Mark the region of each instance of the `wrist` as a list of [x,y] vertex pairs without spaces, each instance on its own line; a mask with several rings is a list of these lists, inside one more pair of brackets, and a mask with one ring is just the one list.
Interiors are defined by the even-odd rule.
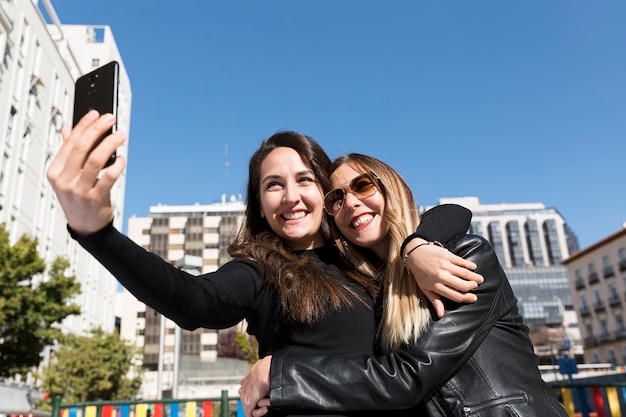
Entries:
[[401,256],[404,260],[408,257],[409,253],[413,251],[418,246],[429,242],[425,239],[420,237],[414,237],[406,244],[401,252]]
[[77,230],[72,227],[67,222],[66,227],[68,232],[71,238],[78,241],[89,236],[94,235],[101,232],[110,227],[113,227],[113,220],[112,220],[103,227],[95,231],[82,232]]
[[426,240],[420,238],[421,242],[410,246],[413,246],[409,248],[408,248],[402,257],[403,262],[406,269],[409,270],[409,268],[406,262],[411,254],[420,247],[428,245],[435,245],[444,248],[444,245],[438,241],[424,241]]
[[416,231],[410,235],[405,238],[400,248],[400,256],[403,257],[406,251],[407,246],[416,239],[424,239],[423,236]]

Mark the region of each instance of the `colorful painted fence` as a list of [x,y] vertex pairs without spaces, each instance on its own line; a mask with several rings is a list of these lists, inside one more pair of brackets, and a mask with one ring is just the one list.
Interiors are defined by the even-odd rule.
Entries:
[[222,391],[222,396],[218,398],[190,399],[175,399],[124,401],[98,401],[78,403],[69,403],[61,404],[60,397],[53,398],[53,409],[51,417],[213,417],[244,416],[242,407],[238,397],[228,398],[228,391]]
[[[242,407],[238,397],[228,397],[228,391],[222,391],[222,398],[188,399],[176,399],[145,401],[101,401],[69,404],[60,404],[60,397],[54,397],[52,417],[226,417],[233,416],[240,417],[244,416]],[[559,396],[570,417],[619,417],[626,416],[626,382],[619,382],[615,381],[608,383],[596,383],[588,384],[576,382],[572,383],[554,382],[550,384]]]
[[613,382],[608,384],[552,383],[552,387],[558,390],[561,396],[561,401],[564,405],[570,417],[619,417],[626,416],[626,383]]

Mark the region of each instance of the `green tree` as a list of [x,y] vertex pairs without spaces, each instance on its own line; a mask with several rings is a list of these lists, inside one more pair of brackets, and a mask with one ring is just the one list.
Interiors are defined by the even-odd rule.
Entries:
[[43,390],[49,392],[50,397],[39,404],[42,409],[51,409],[51,397],[60,395],[63,402],[79,402],[101,400],[119,400],[130,399],[136,396],[141,384],[141,376],[136,376],[129,379],[128,374],[139,352],[137,348],[122,340],[117,332],[111,333],[105,333],[101,328],[92,329],[89,336],[66,335],[59,348],[53,353],[50,364],[43,377]]
[[234,327],[229,329],[220,331],[218,334],[218,348],[217,353],[218,357],[224,357],[240,359],[248,361],[250,364],[254,364],[259,359],[258,354],[258,343],[255,337],[247,334],[248,333],[237,331]]
[[51,266],[48,280],[41,282],[41,275],[46,269],[45,261],[39,256],[37,249],[38,241],[27,236],[23,236],[12,247],[9,243],[9,238],[4,224],[0,224],[0,377],[10,377],[18,375],[25,375],[34,367],[39,365],[44,348],[55,343],[62,335],[57,325],[70,315],[80,314],[80,306],[68,302],[72,297],[80,293],[80,285],[73,276],[66,276],[65,272],[69,265],[67,259],[57,258]]
[[243,332],[237,332],[235,339],[236,343],[241,350],[243,355],[243,359],[247,360],[250,364],[254,364],[259,360],[258,351],[258,343],[255,337]]

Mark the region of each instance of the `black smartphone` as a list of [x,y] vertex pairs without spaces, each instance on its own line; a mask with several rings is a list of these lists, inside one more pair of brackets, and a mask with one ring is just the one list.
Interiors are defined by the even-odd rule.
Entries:
[[[117,61],[112,61],[78,78],[75,83],[74,111],[73,116],[73,126],[75,126],[86,113],[93,109],[97,110],[100,114],[111,113],[117,118],[119,75],[119,65]],[[102,136],[98,141],[94,147],[117,128],[117,121],[116,125]],[[116,153],[114,153],[107,161],[103,169],[109,166],[115,161]]]

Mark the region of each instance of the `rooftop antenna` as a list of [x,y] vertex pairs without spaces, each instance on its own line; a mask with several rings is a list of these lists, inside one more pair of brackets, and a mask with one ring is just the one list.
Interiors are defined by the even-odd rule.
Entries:
[[227,198],[228,198],[229,189],[229,183],[228,185],[229,179],[229,170],[228,149],[228,143],[226,143],[225,146],[225,190]]

